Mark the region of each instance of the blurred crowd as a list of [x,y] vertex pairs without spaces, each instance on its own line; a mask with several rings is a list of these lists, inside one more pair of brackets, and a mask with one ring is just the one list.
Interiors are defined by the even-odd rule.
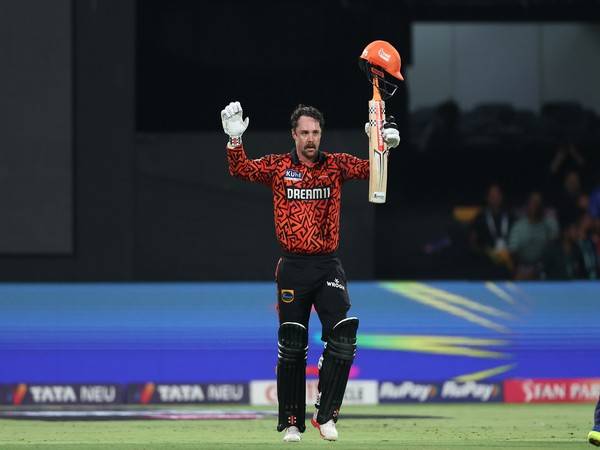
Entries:
[[[505,200],[505,187],[497,183],[490,184],[487,189],[485,203],[474,218],[468,224],[468,251],[483,264],[487,265],[494,277],[519,280],[535,280],[539,279],[556,280],[597,280],[600,276],[600,171],[590,169],[576,145],[568,143],[558,146],[548,168],[548,185],[529,191],[523,204],[510,208]],[[592,180],[582,180],[582,174],[591,174]],[[526,177],[527,173],[516,175]]]
[[405,161],[407,169],[403,176],[407,181],[403,188],[416,204],[436,205],[438,209],[450,205],[453,209],[453,220],[445,223],[445,236],[440,236],[441,229],[427,224],[445,221],[441,215],[423,224],[423,230],[413,227],[411,233],[422,236],[427,243],[415,262],[417,274],[424,273],[440,278],[453,278],[537,280],[599,279],[600,272],[600,115],[580,103],[565,101],[544,103],[537,112],[521,109],[505,103],[484,103],[462,111],[456,102],[450,100],[433,107],[419,109],[411,114],[410,138],[413,143],[412,159]]

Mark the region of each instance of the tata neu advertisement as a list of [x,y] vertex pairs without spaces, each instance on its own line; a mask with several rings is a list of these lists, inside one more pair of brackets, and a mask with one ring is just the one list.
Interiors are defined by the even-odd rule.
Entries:
[[33,384],[19,383],[21,384],[0,385],[0,404],[17,406],[22,405],[56,405],[79,404],[93,405],[106,404],[118,404],[124,402],[124,392],[122,386],[115,384]]
[[508,380],[504,381],[504,401],[510,403],[533,403],[582,402],[596,402],[600,396],[600,378],[583,378],[581,379],[530,379]]
[[148,382],[141,384],[132,384],[128,385],[127,394],[127,402],[134,404],[163,404],[192,403],[194,404],[205,403],[215,404],[220,403],[237,403],[248,404],[248,387],[247,383],[158,383]]

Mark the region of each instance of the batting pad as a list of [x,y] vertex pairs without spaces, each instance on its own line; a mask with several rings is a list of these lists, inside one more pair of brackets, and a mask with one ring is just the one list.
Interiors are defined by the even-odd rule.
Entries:
[[359,321],[355,316],[338,322],[334,327],[327,342],[323,355],[323,361],[319,378],[319,388],[321,395],[317,418],[318,424],[323,424],[332,419],[336,420],[342,403],[350,371],[356,351],[356,337]]
[[308,344],[308,336],[307,329],[301,324],[293,322],[286,322],[280,325],[278,337],[277,391],[279,406],[279,421],[277,430],[281,431],[290,426],[297,426],[302,433],[305,429],[306,393],[305,375]]

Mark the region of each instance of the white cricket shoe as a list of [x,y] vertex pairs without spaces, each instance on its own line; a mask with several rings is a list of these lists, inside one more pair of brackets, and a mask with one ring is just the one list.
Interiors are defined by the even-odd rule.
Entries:
[[296,426],[291,426],[285,429],[285,433],[283,439],[284,442],[297,442],[301,441],[301,434],[299,430]]
[[321,437],[325,440],[332,441],[336,441],[338,438],[338,432],[336,428],[336,425],[333,419],[330,420],[324,424],[320,424],[314,419],[310,422],[319,430]]

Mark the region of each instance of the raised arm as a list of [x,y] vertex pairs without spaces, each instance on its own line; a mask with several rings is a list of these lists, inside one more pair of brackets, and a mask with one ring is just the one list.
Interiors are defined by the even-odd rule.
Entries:
[[258,159],[248,159],[242,145],[232,148],[228,144],[227,149],[227,156],[230,175],[234,176],[238,178],[253,182],[258,182],[269,185],[272,185],[273,175],[276,170],[277,162],[276,155],[268,155]]
[[276,168],[276,157],[273,155],[268,155],[261,158],[252,160],[248,159],[242,144],[242,135],[248,126],[249,122],[249,117],[243,120],[243,111],[239,102],[232,102],[220,112],[224,131],[229,137],[227,145],[227,156],[229,169],[229,173],[233,176],[252,182],[258,182],[270,185]]
[[369,176],[369,160],[364,160],[346,153],[339,153],[335,155],[337,163],[340,168],[343,180],[362,179],[367,179]]

